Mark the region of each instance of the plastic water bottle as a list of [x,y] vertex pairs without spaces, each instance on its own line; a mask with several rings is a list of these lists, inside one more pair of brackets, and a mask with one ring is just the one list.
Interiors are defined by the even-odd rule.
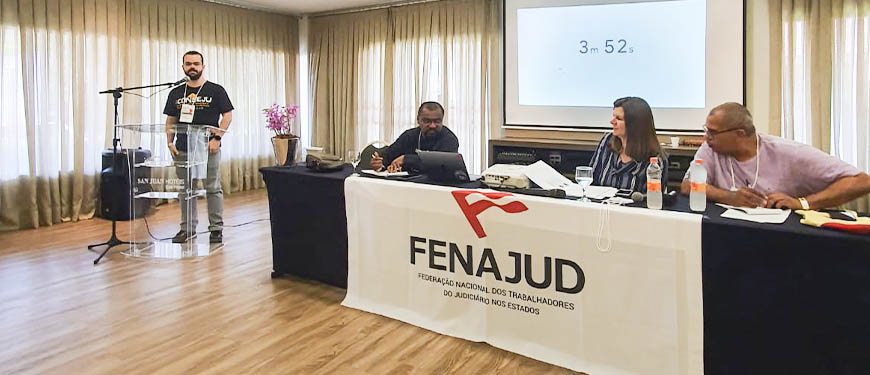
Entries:
[[690,183],[689,205],[691,210],[697,212],[704,212],[706,208],[706,187],[707,173],[701,158],[693,161],[688,171]]
[[647,174],[647,207],[651,209],[662,209],[662,169],[658,162],[658,157],[651,157],[649,160],[649,165],[646,172]]

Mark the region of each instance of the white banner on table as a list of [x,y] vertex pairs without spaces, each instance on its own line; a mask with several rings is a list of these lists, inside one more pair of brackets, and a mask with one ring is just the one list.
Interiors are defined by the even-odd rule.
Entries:
[[[348,229],[348,290],[342,305],[386,316],[451,336],[480,342],[588,374],[703,374],[703,345],[701,267],[701,216],[517,195],[486,190],[469,190],[355,177],[345,180]],[[610,238],[610,251],[598,250]]]

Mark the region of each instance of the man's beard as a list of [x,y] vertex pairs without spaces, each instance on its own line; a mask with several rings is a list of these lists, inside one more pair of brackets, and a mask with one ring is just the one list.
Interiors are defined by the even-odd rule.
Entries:
[[[190,81],[195,81],[199,79],[201,77],[202,73],[201,71],[197,71],[192,69],[193,70],[188,71],[187,76],[192,80]],[[191,72],[195,72],[197,73],[195,75],[191,75]]]
[[430,130],[424,130],[422,136],[425,138],[433,137],[438,135],[439,131],[438,129],[434,129]]

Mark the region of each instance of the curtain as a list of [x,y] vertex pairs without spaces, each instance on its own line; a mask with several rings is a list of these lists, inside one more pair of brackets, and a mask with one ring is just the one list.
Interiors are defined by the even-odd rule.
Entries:
[[388,123],[389,102],[385,96],[387,73],[391,70],[386,59],[388,39],[388,10],[377,10],[355,14],[316,18],[310,22],[309,65],[312,111],[312,146],[321,146],[328,152],[344,156],[347,150],[356,150],[358,139],[379,140],[384,134],[381,129]]
[[[769,0],[771,32],[771,74],[778,74],[781,80],[774,79],[772,107],[781,111],[781,136],[812,145],[858,167],[861,171],[870,172],[870,74],[870,0]],[[847,205],[847,207],[870,213],[870,200],[866,196]]]
[[37,226],[90,217],[95,212],[101,150],[105,148],[112,117],[110,100],[95,93],[120,82],[115,63],[120,59],[119,47],[124,15],[123,4],[113,0],[69,1],[15,1],[3,0],[0,15],[2,26],[0,32],[3,54],[0,63],[0,101],[2,105],[2,121],[0,125],[0,229],[32,228]]
[[[297,18],[190,0],[3,0],[0,4],[0,103],[0,230],[31,228],[93,217],[97,205],[102,151],[111,147],[113,117],[112,96],[97,93],[111,87],[127,87],[174,81],[182,77],[181,54],[191,49],[203,52],[206,78],[225,86],[234,105],[233,122],[222,146],[222,177],[225,193],[264,186],[256,169],[271,162],[271,147],[260,110],[273,103],[295,103],[296,97]],[[120,123],[164,123],[162,109],[168,92],[143,91],[125,94],[120,100]],[[166,153],[165,147],[122,140],[125,148],[141,146],[155,153]]]
[[829,1],[807,0],[782,0],[781,15],[782,32],[781,37],[782,53],[782,119],[781,136],[811,145],[829,152],[831,103],[830,96],[832,82],[831,71],[831,50],[829,46],[831,35],[831,9]]
[[357,151],[372,141],[392,142],[401,132],[416,126],[416,110],[420,103],[431,100],[440,102],[445,108],[445,124],[459,137],[460,149],[471,172],[479,172],[486,166],[485,153],[488,137],[501,126],[496,116],[500,116],[499,36],[500,30],[500,2],[481,0],[454,0],[404,6],[358,13],[312,18],[310,63],[313,111],[312,115],[314,144],[338,155],[345,155],[346,151]]
[[[831,128],[831,153],[867,172],[870,172],[870,0],[841,0],[834,1],[833,18],[833,49],[832,72],[834,84],[831,103],[832,107]],[[848,206],[851,208],[870,213],[870,197],[866,196]]]

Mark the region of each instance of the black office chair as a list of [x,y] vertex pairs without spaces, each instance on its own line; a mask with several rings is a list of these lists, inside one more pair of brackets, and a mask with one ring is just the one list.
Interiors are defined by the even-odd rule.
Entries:
[[[357,171],[365,169],[370,169],[370,165],[372,158],[374,152],[378,152],[381,156],[385,150],[389,148],[389,145],[382,141],[375,141],[370,143],[361,150],[359,157],[359,162],[356,168]],[[377,145],[381,145],[380,147]]]

